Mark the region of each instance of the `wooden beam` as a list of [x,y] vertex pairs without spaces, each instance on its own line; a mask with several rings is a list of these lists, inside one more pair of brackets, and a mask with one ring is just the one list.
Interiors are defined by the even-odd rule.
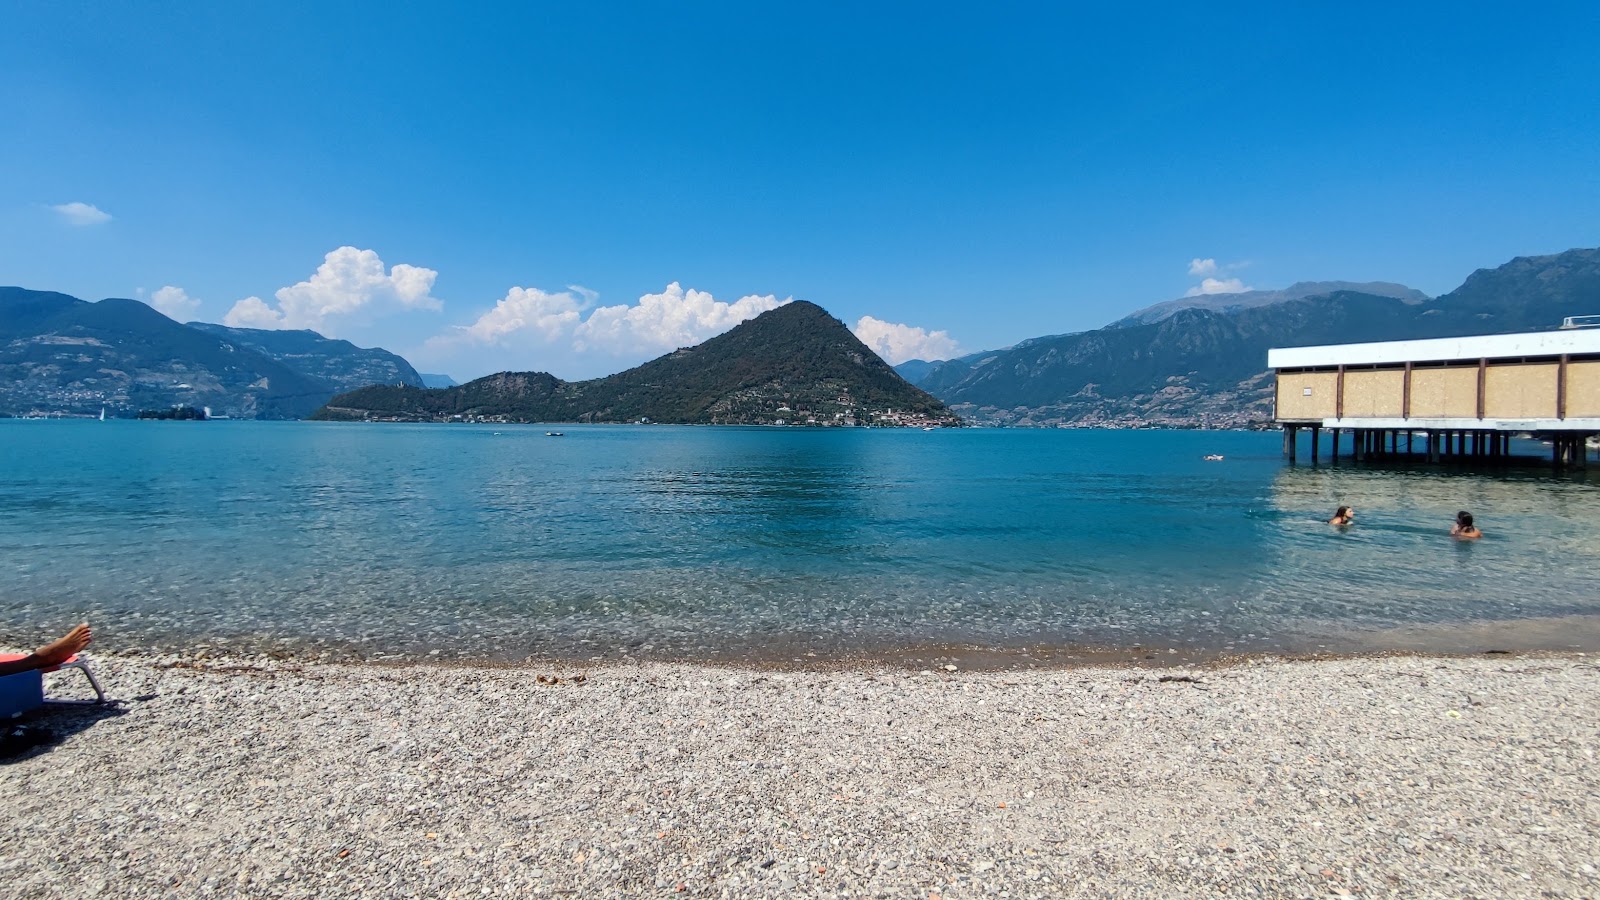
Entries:
[[1345,376],[1346,366],[1340,363],[1337,370],[1336,385],[1336,417],[1343,420],[1344,414]]
[[1405,363],[1403,380],[1402,419],[1409,419],[1411,407],[1411,396],[1413,364],[1410,360]]
[[1567,395],[1567,379],[1569,359],[1569,354],[1562,354],[1559,359],[1557,377],[1556,417],[1562,420],[1566,419]]
[[1485,395],[1487,358],[1480,358],[1478,366],[1477,379],[1476,416],[1480,421],[1485,415]]

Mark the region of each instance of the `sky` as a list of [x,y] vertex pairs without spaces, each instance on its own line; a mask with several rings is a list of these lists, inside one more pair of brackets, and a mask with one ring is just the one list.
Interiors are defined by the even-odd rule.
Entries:
[[1004,347],[1025,338],[1097,328],[1138,308],[1188,294],[1282,287],[1299,280],[1393,280],[1435,295],[1512,258],[1600,244],[1600,3],[1227,4],[622,4],[105,3],[11,0],[0,38],[0,282],[87,298],[138,297],[177,319],[302,328],[401,353],[420,370],[466,379],[510,368],[581,378],[608,374],[711,336],[790,299],[819,303],[892,363]]

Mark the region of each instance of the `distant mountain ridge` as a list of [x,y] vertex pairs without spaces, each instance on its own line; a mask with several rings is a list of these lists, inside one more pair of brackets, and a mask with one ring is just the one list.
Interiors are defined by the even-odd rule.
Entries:
[[1557,327],[1565,316],[1600,312],[1600,249],[1577,249],[1545,256],[1519,257],[1497,268],[1476,270],[1453,292],[1428,300],[1345,291],[1220,310],[1193,307],[1162,311],[1149,322],[1124,321],[1093,331],[1031,339],[1004,350],[969,355],[934,366],[917,383],[969,420],[984,424],[1111,426],[1240,426],[1270,420],[1272,379],[1266,368],[1266,349],[1277,347],[1544,330]]
[[443,390],[376,385],[337,396],[315,415],[315,419],[434,421],[457,419],[520,422],[650,422],[692,424],[851,424],[954,425],[960,422],[940,401],[906,382],[842,324],[817,305],[798,300],[769,311],[699,345],[678,350],[625,372],[589,381],[566,382],[542,372],[503,372]]
[[1410,303],[1420,304],[1430,299],[1426,294],[1403,285],[1389,282],[1365,282],[1321,281],[1317,282],[1298,282],[1280,290],[1253,290],[1231,293],[1195,295],[1169,300],[1146,307],[1112,323],[1111,327],[1121,327],[1158,322],[1184,309],[1202,309],[1224,313],[1316,296],[1345,292],[1395,298]]
[[257,351],[303,374],[322,379],[332,385],[336,391],[347,391],[371,384],[401,384],[423,387],[423,377],[404,358],[381,348],[361,348],[346,340],[329,338],[310,330],[273,330],[238,328],[202,322],[188,322],[188,327],[212,334]]
[[341,389],[370,377],[420,384],[418,376],[405,360],[381,350],[368,351],[309,332],[267,332],[197,323],[182,325],[136,299],[113,298],[91,303],[64,294],[0,286],[0,413],[15,415],[42,414],[95,415],[104,407],[114,415],[132,415],[141,410],[178,406],[205,407],[236,418],[298,419],[311,413]]

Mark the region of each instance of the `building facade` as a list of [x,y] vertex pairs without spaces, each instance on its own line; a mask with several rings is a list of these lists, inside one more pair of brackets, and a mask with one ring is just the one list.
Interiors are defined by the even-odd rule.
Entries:
[[1294,434],[1311,428],[1313,460],[1321,430],[1353,432],[1355,455],[1398,452],[1402,434],[1410,447],[1421,434],[1429,459],[1460,455],[1498,456],[1506,452],[1510,434],[1528,433],[1550,440],[1557,463],[1583,464],[1586,438],[1600,432],[1600,327],[1546,332],[1276,349],[1268,351],[1268,365],[1277,373],[1275,418],[1286,430],[1286,452],[1294,456]]

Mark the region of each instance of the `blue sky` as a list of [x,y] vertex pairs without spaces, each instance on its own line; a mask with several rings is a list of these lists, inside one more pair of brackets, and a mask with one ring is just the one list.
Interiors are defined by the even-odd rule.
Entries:
[[1600,240],[1600,4],[1152,4],[1118,9],[1045,5],[524,4],[460,6],[368,4],[129,4],[13,2],[0,46],[0,282],[99,298],[138,295],[186,319],[312,328],[407,355],[419,368],[468,378],[511,367],[580,378],[611,372],[704,337],[790,297],[820,303],[893,358],[914,351],[973,351],[1105,324],[1134,309],[1200,288],[1277,287],[1308,279],[1395,280],[1437,295],[1478,268]]

